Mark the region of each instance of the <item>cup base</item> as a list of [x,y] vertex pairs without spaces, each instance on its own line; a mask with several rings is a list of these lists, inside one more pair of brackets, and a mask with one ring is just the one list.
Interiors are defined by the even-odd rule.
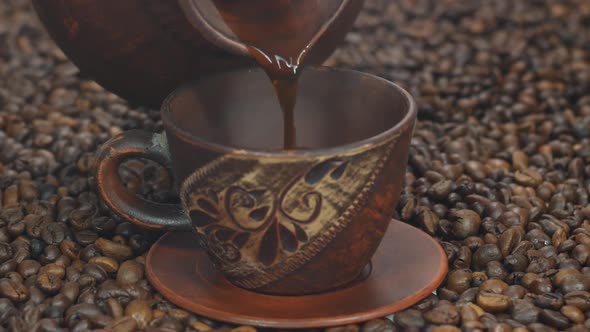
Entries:
[[235,286],[213,267],[205,252],[198,249],[194,235],[190,233],[167,233],[151,248],[146,260],[146,274],[153,287],[171,302],[191,312],[213,319],[231,323],[273,328],[316,328],[351,324],[386,316],[409,307],[431,294],[442,282],[448,270],[446,255],[436,240],[420,230],[402,222],[393,220],[379,248],[373,257],[370,272],[365,278],[358,278],[352,283],[321,294],[298,296],[273,296],[250,291]]

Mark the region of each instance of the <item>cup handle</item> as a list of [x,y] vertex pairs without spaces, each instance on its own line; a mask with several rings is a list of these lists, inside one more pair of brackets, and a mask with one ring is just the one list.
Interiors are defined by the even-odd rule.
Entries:
[[146,158],[154,161],[169,169],[171,165],[171,161],[165,134],[153,133],[141,130],[133,130],[118,135],[104,144],[99,151],[95,171],[95,176],[99,194],[108,207],[116,214],[122,218],[142,227],[155,230],[175,230],[182,231],[191,229],[191,224],[180,204],[165,204],[148,201],[130,192],[123,184],[118,174],[118,169],[121,163],[130,158]]

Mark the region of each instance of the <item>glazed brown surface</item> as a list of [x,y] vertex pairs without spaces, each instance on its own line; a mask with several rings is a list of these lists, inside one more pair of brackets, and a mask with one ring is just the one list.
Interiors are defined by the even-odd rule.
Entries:
[[[84,1],[75,0],[55,1],[33,0],[35,8],[41,20],[56,42],[85,75],[94,79],[109,90],[134,103],[158,109],[166,95],[183,83],[213,72],[252,65],[252,59],[211,41],[191,25],[177,1],[155,0],[106,0]],[[309,64],[321,64],[333,51],[349,30],[362,4],[363,0],[355,0],[326,32],[309,58]]]
[[[188,310],[226,322],[276,328],[299,328],[324,327],[351,324],[391,314],[404,309],[430,294],[443,280],[447,270],[445,255],[439,244],[426,234],[406,224],[394,220],[390,222],[389,229],[371,264],[371,273],[367,278],[356,281],[348,287],[315,295],[301,296],[274,296],[246,291],[231,284],[212,266],[206,254],[195,247],[195,238],[189,234],[169,233],[162,237],[151,249],[146,260],[148,267],[146,273],[154,287],[172,302]],[[168,258],[175,257],[175,261]]]

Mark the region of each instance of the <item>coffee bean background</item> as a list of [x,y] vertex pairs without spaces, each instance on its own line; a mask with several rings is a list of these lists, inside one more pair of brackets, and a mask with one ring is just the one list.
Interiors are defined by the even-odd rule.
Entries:
[[[587,331],[590,327],[590,51],[590,2],[586,0],[369,0],[344,46],[329,60],[329,65],[359,69],[399,82],[417,98],[420,120],[412,144],[405,186],[395,217],[422,228],[441,242],[448,256],[450,273],[437,293],[395,316],[328,330],[332,331]],[[145,253],[160,234],[150,233],[113,218],[97,199],[91,174],[96,149],[113,135],[134,128],[162,130],[157,111],[135,107],[107,92],[77,70],[47,36],[26,0],[1,0],[0,9],[0,331],[79,331],[101,329],[115,331],[256,331],[253,327],[228,325],[191,314],[167,302],[151,288],[144,275]],[[120,174],[130,190],[158,202],[176,202],[168,172],[151,163],[135,159],[121,167]]]

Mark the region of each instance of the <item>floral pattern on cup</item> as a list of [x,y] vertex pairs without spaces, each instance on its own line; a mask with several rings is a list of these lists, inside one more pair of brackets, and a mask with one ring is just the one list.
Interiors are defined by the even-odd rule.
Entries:
[[197,171],[185,181],[181,189],[181,198],[195,230],[206,239],[207,247],[210,256],[217,266],[223,267],[224,272],[237,279],[259,280],[263,283],[275,278],[268,276],[261,278],[255,276],[281,270],[281,274],[297,269],[317,253],[317,249],[331,241],[323,235],[336,233],[340,228],[339,221],[353,205],[356,199],[366,193],[390,154],[386,151],[395,145],[395,140],[389,144],[352,155],[327,156],[321,161],[305,159],[262,159],[242,158],[238,155],[227,155],[220,157]]

